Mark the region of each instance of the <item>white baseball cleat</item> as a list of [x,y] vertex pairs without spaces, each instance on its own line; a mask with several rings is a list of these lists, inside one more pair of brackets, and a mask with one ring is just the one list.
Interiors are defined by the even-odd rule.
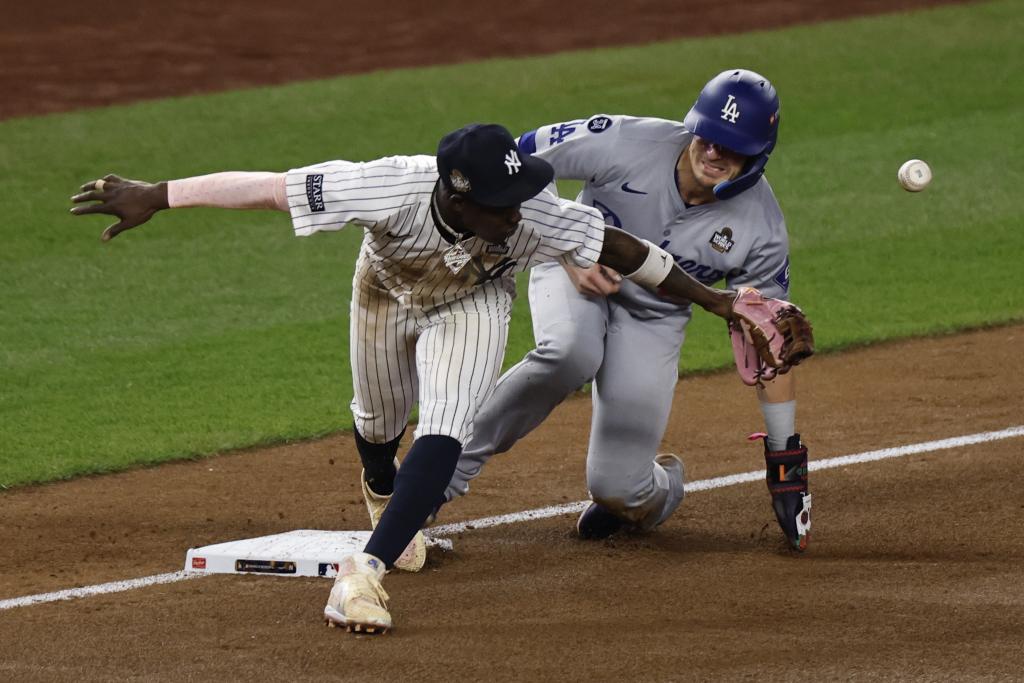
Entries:
[[[419,572],[425,564],[426,552],[426,544],[422,531],[418,530],[413,538],[394,564],[397,569],[413,572]],[[360,479],[365,502],[370,518],[372,528],[376,528],[392,496],[375,494],[366,483],[364,470],[361,475]],[[397,470],[398,462],[396,458],[395,463]]]
[[380,582],[387,570],[383,562],[374,556],[366,553],[353,553],[344,557],[339,564],[338,574],[323,613],[328,625],[344,627],[348,632],[375,634],[385,634],[393,625],[387,606],[388,596]]

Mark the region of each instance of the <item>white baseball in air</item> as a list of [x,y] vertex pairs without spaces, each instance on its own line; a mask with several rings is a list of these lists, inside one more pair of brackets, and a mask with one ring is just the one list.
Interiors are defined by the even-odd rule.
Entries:
[[905,162],[900,168],[898,172],[898,180],[901,186],[906,190],[912,192],[918,192],[923,190],[928,186],[932,179],[932,173],[931,169],[927,163],[918,159],[913,159]]

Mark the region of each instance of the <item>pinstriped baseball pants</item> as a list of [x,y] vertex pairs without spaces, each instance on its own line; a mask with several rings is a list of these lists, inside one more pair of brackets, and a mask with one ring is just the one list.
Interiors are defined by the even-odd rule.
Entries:
[[356,429],[371,443],[384,443],[397,437],[407,425],[415,405],[419,402],[419,419],[414,438],[429,435],[450,436],[465,445],[472,436],[474,420],[481,404],[492,393],[499,375],[505,351],[512,299],[497,282],[488,283],[457,301],[427,310],[403,306],[380,284],[372,270],[365,266],[356,269],[350,318],[350,356],[354,385],[354,396],[351,404]]

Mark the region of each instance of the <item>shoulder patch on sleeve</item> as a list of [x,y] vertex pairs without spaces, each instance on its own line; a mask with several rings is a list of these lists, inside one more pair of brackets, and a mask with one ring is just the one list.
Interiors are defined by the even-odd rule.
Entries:
[[778,273],[774,276],[773,280],[788,292],[790,283],[790,263],[788,255],[787,257]]
[[591,118],[588,122],[587,125],[588,130],[593,133],[601,133],[608,129],[613,125],[613,121],[609,116],[600,115]]
[[306,176],[306,192],[308,204],[311,212],[321,212],[325,211],[325,206],[323,198],[323,174],[310,174]]

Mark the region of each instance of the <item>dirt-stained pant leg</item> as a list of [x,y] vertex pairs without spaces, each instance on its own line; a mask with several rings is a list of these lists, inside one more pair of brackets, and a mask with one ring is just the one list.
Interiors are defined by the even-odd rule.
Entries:
[[482,467],[492,455],[507,451],[521,438],[538,426],[565,397],[594,377],[604,356],[603,340],[607,324],[608,305],[606,299],[586,297],[578,293],[561,266],[555,262],[537,267],[531,272],[529,292],[536,348],[500,378],[493,394],[483,405],[476,418],[474,436],[465,447],[445,497],[450,500],[469,491],[469,481],[479,475]]
[[667,519],[683,500],[683,483],[680,477],[671,475],[654,460],[666,427],[678,378],[678,360],[687,318],[682,315],[653,319],[638,320],[620,305],[612,302],[603,363],[594,381],[591,436],[587,462],[587,482],[593,499],[643,528],[651,528]]
[[370,443],[381,444],[393,440],[406,428],[411,412],[417,401],[419,380],[416,367],[416,343],[418,332],[414,314],[407,308],[402,308],[380,283],[367,260],[361,256],[357,263],[350,312],[350,361],[353,375],[354,395],[351,404],[355,428]]
[[406,427],[413,408],[419,401],[420,415],[414,439],[427,434],[449,436],[464,444],[471,437],[475,418],[480,406],[493,390],[505,353],[511,304],[510,297],[495,295],[499,284],[485,285],[457,302],[426,310],[418,310],[400,305],[381,284],[366,259],[360,258],[356,270],[350,316],[350,359],[353,372],[354,395],[351,405],[356,429],[370,443],[385,443],[397,437]]
[[461,444],[472,440],[475,420],[481,406],[493,392],[505,353],[509,318],[507,310],[494,311],[498,307],[481,293],[459,301],[457,305],[447,306],[418,315],[417,319],[421,332],[416,345],[416,366],[420,381],[419,420],[414,435],[416,439],[428,435],[450,436]]

